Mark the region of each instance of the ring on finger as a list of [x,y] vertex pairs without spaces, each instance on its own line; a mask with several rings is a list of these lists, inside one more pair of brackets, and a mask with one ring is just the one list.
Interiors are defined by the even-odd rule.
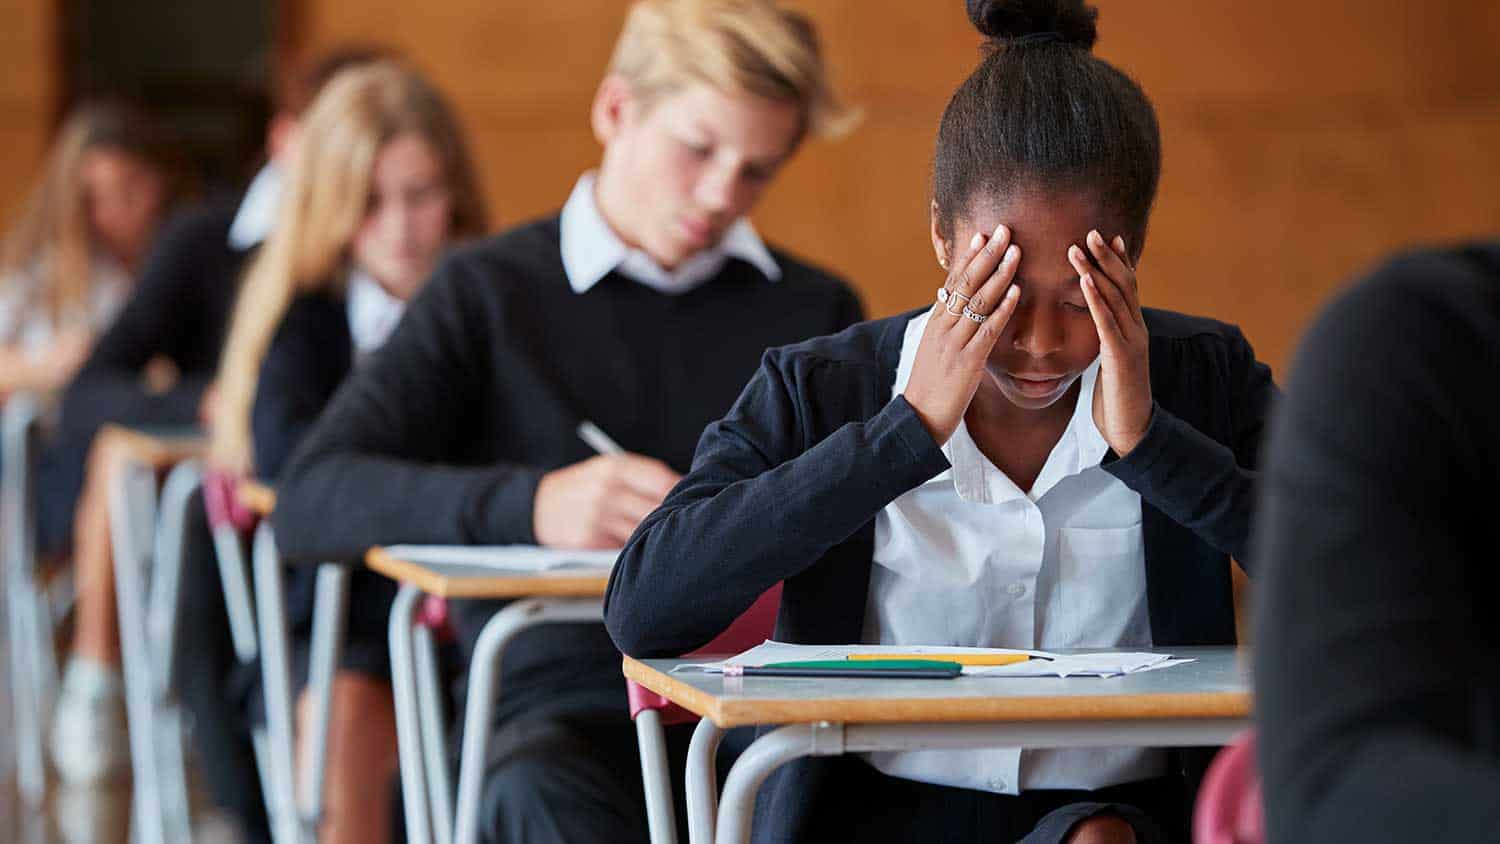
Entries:
[[962,314],[962,309],[966,308],[971,297],[965,295],[955,290],[951,291],[946,288],[939,288],[937,295],[937,301],[943,304],[946,312],[957,317]]
[[976,323],[981,323],[988,319],[988,315],[978,313],[974,311],[967,306],[963,306],[961,313],[962,316]]

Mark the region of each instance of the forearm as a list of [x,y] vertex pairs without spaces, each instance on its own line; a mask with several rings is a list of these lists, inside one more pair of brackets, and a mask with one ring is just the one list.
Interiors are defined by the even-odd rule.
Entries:
[[537,468],[510,464],[482,467],[462,467],[424,464],[392,458],[337,451],[321,456],[293,458],[278,489],[278,505],[273,519],[281,552],[290,560],[305,562],[356,559],[372,546],[402,543],[441,544],[508,544],[533,542],[532,517],[536,485],[543,471]]
[[15,346],[0,346],[0,395],[21,391],[47,393],[61,388],[71,374],[30,356]]
[[1221,551],[1240,560],[1245,559],[1258,471],[1239,465],[1233,450],[1209,437],[1157,404],[1145,436],[1130,453],[1106,465],[1106,470],[1142,496],[1144,500]]
[[618,646],[636,656],[679,654],[700,646],[719,633],[770,586],[806,570],[827,551],[863,527],[890,501],[949,467],[947,461],[907,401],[899,397],[866,422],[847,424],[799,456],[757,473],[752,470],[758,451],[720,422],[708,430],[694,470],[660,508],[642,523],[617,562],[606,600],[606,622]]
[[175,427],[196,425],[201,401],[210,379],[203,375],[183,376],[166,392],[151,392],[142,382],[138,375],[86,370],[66,388],[63,399],[62,424],[65,431],[73,433],[86,433],[111,422],[150,427]]

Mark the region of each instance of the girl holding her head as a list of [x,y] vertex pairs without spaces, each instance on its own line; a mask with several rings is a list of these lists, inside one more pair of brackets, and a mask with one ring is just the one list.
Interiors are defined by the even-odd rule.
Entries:
[[[1213,320],[1141,307],[1136,273],[1160,172],[1160,143],[1154,110],[1136,82],[1092,53],[1096,12],[1078,0],[969,0],[969,17],[989,41],[985,57],[947,104],[936,143],[931,234],[938,264],[948,272],[932,307],[771,352],[728,416],[707,428],[689,474],[633,535],[613,572],[606,607],[607,626],[622,651],[635,656],[673,656],[704,645],[778,580],[785,583],[776,636],[783,641],[1042,648],[1232,644],[1235,635],[1229,558],[1244,559],[1261,431],[1277,387],[1237,328]],[[781,768],[764,787],[755,830],[760,840],[1149,841],[1184,839],[1199,757],[1180,751],[1121,748],[1045,750],[990,749],[895,752],[798,760]],[[871,814],[869,805],[902,806],[904,811]]]
[[[421,290],[447,245],[484,233],[487,215],[459,124],[439,93],[417,73],[387,61],[343,70],[321,93],[306,116],[275,228],[250,267],[232,321],[219,376],[219,402],[212,433],[210,459],[219,469],[275,481],[284,461],[349,372],[383,344],[409,300]],[[377,808],[387,803],[397,758],[385,628],[394,589],[386,579],[360,569],[351,580],[347,641],[334,689],[322,841],[388,841],[390,813]],[[314,589],[313,570],[305,567],[289,574],[288,602],[298,666],[306,666]],[[311,716],[301,704],[300,718]]]
[[162,140],[143,117],[118,104],[94,103],[77,107],[64,124],[41,177],[21,215],[0,246],[0,397],[17,390],[55,391],[66,384],[86,356],[96,334],[104,329],[122,306],[171,196]]

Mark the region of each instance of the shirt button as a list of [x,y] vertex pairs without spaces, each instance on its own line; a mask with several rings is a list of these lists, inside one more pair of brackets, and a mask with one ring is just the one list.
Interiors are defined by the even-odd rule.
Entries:
[[1026,584],[1019,582],[1011,583],[1007,588],[1007,592],[1011,597],[1019,598],[1025,595],[1027,591]]

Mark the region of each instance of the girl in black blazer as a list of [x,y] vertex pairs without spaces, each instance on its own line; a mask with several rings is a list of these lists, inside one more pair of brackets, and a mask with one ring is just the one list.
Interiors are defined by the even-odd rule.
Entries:
[[[706,429],[691,471],[629,541],[611,578],[605,618],[618,647],[635,657],[677,655],[705,644],[773,583],[785,582],[776,638],[790,642],[1050,646],[1061,640],[1086,646],[1227,644],[1235,641],[1229,556],[1244,559],[1260,436],[1276,386],[1237,328],[1211,320],[1140,307],[1135,272],[1160,171],[1159,137],[1152,107],[1133,80],[1092,54],[1095,12],[1081,3],[971,2],[970,17],[992,42],[989,54],[948,103],[936,145],[931,232],[937,260],[949,272],[933,307],[771,352],[729,415]],[[1184,838],[1200,754],[1098,749],[1118,769],[1101,775],[1084,757],[1033,751],[1011,759],[1019,777],[976,778],[942,756],[897,759],[838,757],[799,760],[780,769],[762,790],[755,829],[758,840],[1036,840],[1145,841]],[[1108,569],[1068,550],[1067,537],[1106,517],[1120,520],[1107,534],[1123,543]],[[987,590],[985,577],[1034,530],[1031,580]],[[968,562],[977,576],[948,593],[939,579]],[[1122,604],[1138,608],[1127,624],[1114,619]],[[988,478],[986,490],[964,490],[970,476]],[[945,630],[916,642],[902,630]],[[1058,471],[1060,453],[1080,462],[1075,470]],[[995,503],[985,496],[1007,489],[1015,496]],[[870,813],[871,805],[902,806],[902,811]],[[979,528],[961,526],[979,508]],[[983,608],[966,623],[965,606]]]
[[[438,92],[415,72],[390,62],[375,62],[339,73],[315,100],[304,123],[276,227],[248,270],[222,358],[209,460],[221,472],[256,475],[274,484],[287,457],[360,358],[382,344],[408,300],[424,285],[445,246],[455,238],[481,234],[486,220],[474,174],[457,124]],[[390,813],[375,808],[388,801],[395,764],[394,711],[384,630],[395,588],[387,580],[360,569],[351,580],[346,642],[335,684],[321,841],[385,840]],[[299,671],[305,673],[314,591],[314,571],[304,567],[289,574],[287,601]]]

